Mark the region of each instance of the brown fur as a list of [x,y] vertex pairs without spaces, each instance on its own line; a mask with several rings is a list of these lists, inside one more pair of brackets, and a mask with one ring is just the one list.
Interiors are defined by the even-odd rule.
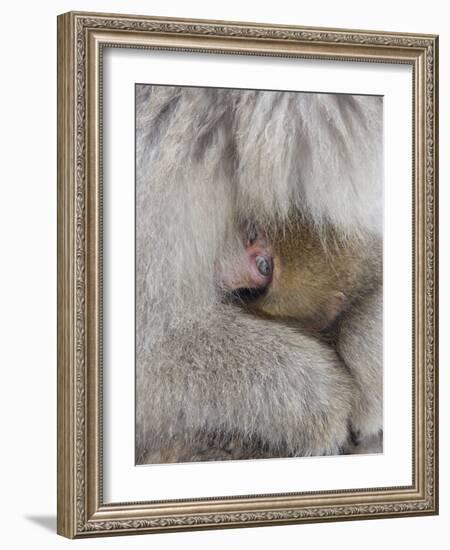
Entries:
[[356,240],[339,240],[331,230],[320,234],[304,225],[295,225],[284,231],[276,233],[270,237],[271,249],[273,260],[273,278],[265,293],[249,304],[250,310],[268,317],[295,319],[302,327],[314,330],[325,330],[341,314],[348,310],[356,300],[371,293],[381,279],[382,258],[381,243],[376,237],[370,237],[363,242]]

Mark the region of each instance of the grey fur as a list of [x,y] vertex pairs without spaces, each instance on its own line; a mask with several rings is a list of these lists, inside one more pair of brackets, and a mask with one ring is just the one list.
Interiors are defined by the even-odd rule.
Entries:
[[361,407],[353,402],[358,383],[357,363],[348,368],[327,344],[282,324],[258,319],[222,302],[223,297],[214,277],[221,259],[237,253],[240,224],[250,218],[265,227],[284,225],[294,210],[318,230],[330,224],[345,238],[364,240],[366,234],[381,234],[382,207],[381,174],[381,98],[366,97],[153,86],[137,86],[136,293],[137,390],[136,395],[136,454],[138,463],[278,456],[336,454],[348,443],[348,425],[362,418]]
[[228,446],[230,437],[239,457],[250,458],[241,451],[246,442],[257,440],[270,456],[336,454],[346,445],[348,434],[347,422],[352,402],[352,380],[333,351],[316,340],[276,323],[249,317],[230,305],[217,309],[213,308],[196,321],[168,331],[153,354],[138,357],[143,371],[137,387],[137,403],[148,403],[148,407],[138,409],[139,441],[139,461],[158,461],[157,456],[165,456],[165,461],[177,461],[170,458],[173,445],[198,454],[213,433],[219,441],[222,435]]
[[380,452],[382,448],[383,408],[383,375],[382,360],[383,356],[382,335],[383,326],[382,313],[382,289],[380,286],[369,296],[360,302],[342,322],[338,342],[337,350],[353,376],[356,396],[352,413],[352,427],[359,440],[363,443],[376,440],[370,447],[373,452]]

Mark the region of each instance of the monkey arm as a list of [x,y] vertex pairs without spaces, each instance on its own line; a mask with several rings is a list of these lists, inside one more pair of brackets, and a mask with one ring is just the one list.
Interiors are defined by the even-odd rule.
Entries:
[[356,388],[351,422],[353,429],[362,443],[366,440],[372,440],[382,432],[383,392],[383,366],[382,361],[383,355],[382,286],[359,303],[354,305],[350,313],[342,319],[339,331],[337,346],[338,353],[349,369],[355,380]]
[[173,462],[215,459],[338,454],[348,441],[348,423],[352,400],[352,379],[330,346],[279,323],[254,318],[231,306],[223,306],[212,310],[194,324],[172,331],[150,352],[141,351],[138,360],[143,373],[138,377],[137,398],[137,463],[169,461]]

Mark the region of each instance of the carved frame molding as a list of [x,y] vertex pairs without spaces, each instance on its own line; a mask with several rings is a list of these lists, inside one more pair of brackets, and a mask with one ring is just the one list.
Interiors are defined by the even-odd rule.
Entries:
[[[243,526],[434,514],[438,512],[437,325],[437,232],[437,116],[438,40],[436,36],[313,28],[71,12],[58,17],[58,533],[71,538],[95,535]],[[103,504],[102,497],[101,367],[102,285],[101,100],[102,50],[104,46],[164,49],[250,55],[265,55],[411,64],[413,68],[414,168],[414,247],[414,427],[413,486],[325,492],[143,503]]]

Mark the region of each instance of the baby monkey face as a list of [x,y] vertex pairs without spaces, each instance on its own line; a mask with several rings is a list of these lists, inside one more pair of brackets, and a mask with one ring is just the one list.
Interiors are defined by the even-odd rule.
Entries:
[[233,256],[232,260],[227,262],[226,266],[222,268],[220,286],[227,292],[237,293],[244,290],[264,291],[272,281],[273,271],[273,259],[272,250],[268,240],[262,234],[257,232],[256,227],[252,225],[247,228],[242,230],[242,246],[239,246],[239,252]]
[[243,231],[242,239],[244,250],[232,272],[233,276],[224,278],[224,287],[239,297],[244,306],[251,311],[266,317],[286,318],[294,320],[308,330],[323,330],[329,327],[345,308],[347,301],[345,290],[348,281],[346,261],[335,246],[326,245],[319,238],[306,228],[301,226],[268,235],[252,224]]

